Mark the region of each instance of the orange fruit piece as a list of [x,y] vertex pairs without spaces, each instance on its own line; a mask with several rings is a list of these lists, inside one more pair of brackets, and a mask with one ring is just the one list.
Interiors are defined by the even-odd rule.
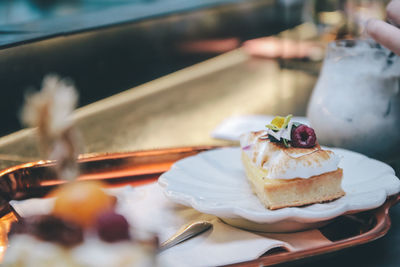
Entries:
[[93,181],[85,181],[83,182],[72,182],[61,186],[54,191],[51,195],[56,197],[55,203],[53,209],[53,214],[66,220],[74,222],[84,227],[88,227],[93,226],[98,216],[103,212],[112,209],[115,203],[115,198],[108,195],[102,190],[102,183]]

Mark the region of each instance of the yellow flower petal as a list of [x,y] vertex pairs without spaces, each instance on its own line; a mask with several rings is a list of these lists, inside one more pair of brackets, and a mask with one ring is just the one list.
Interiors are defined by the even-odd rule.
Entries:
[[279,129],[282,128],[283,125],[285,121],[285,117],[276,116],[271,122],[271,124],[277,126]]

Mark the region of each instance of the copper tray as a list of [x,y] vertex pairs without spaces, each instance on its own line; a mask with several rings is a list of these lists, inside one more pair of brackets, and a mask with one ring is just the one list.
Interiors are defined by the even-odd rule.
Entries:
[[[319,229],[323,235],[327,238],[316,246],[310,246],[306,245],[299,247],[294,251],[287,251],[283,249],[271,250],[256,260],[234,264],[229,266],[270,266],[276,264],[298,260],[334,252],[346,248],[370,242],[385,235],[390,228],[391,222],[388,209],[400,201],[400,194],[391,197],[379,208],[350,215],[341,216],[326,226]],[[124,153],[102,154],[94,154],[81,156],[79,162],[81,173],[79,179],[84,180],[88,179],[105,181],[109,186],[119,186],[129,184],[134,186],[155,181],[162,173],[168,170],[175,161],[216,147],[213,146],[201,146],[199,147],[189,147],[154,150]],[[0,239],[0,251],[4,251],[7,245],[6,235],[10,225],[13,221],[18,220],[18,216],[7,202],[13,199],[21,199],[44,196],[49,190],[61,183],[54,179],[53,162],[49,161],[41,161],[25,164],[6,169],[0,172],[0,224],[1,228]]]

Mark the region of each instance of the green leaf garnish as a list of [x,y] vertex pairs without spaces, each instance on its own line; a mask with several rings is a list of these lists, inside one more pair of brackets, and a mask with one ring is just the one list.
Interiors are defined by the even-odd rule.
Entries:
[[285,120],[282,126],[282,129],[285,129],[288,125],[293,116],[294,115],[290,114],[289,115],[285,117]]
[[282,139],[283,143],[286,148],[289,148],[290,147],[288,143],[288,140],[283,138]]

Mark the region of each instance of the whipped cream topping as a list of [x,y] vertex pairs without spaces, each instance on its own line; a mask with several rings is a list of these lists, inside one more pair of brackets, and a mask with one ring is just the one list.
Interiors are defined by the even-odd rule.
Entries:
[[268,134],[268,131],[260,131],[241,135],[240,142],[242,149],[257,167],[260,167],[266,170],[266,178],[273,179],[288,179],[301,178],[306,179],[313,176],[337,170],[340,158],[331,151],[327,150],[323,150],[317,145],[312,148],[285,148],[272,142],[268,139],[263,138]]

